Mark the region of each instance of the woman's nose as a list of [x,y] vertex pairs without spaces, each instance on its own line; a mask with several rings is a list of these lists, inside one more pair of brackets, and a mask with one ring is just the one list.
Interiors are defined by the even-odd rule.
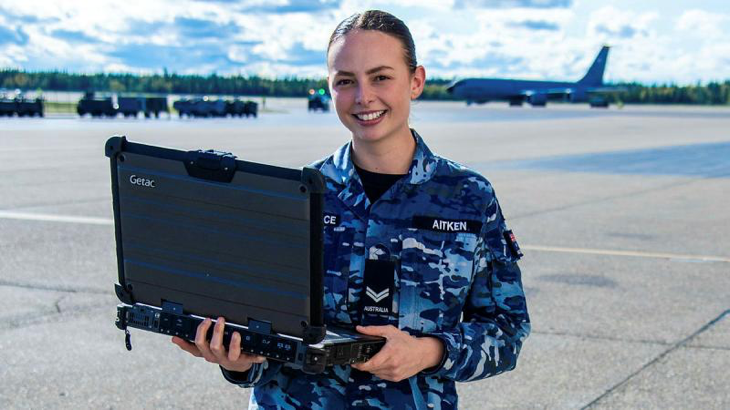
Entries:
[[356,103],[360,105],[366,106],[373,101],[373,94],[371,88],[366,84],[359,83],[356,96]]

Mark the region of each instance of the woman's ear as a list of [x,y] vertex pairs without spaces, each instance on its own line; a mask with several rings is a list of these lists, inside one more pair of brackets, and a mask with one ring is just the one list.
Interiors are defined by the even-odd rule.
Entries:
[[411,82],[411,100],[417,99],[421,94],[425,85],[425,68],[420,65],[416,67],[415,71],[412,75]]

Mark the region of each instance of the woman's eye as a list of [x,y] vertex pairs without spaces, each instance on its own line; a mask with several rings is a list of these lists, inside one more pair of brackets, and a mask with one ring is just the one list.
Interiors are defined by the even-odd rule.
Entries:
[[384,75],[379,75],[375,77],[376,81],[383,81],[388,79],[390,77],[388,77]]
[[336,86],[346,85],[350,83],[350,80],[348,79],[339,79],[341,80],[337,80],[335,83]]

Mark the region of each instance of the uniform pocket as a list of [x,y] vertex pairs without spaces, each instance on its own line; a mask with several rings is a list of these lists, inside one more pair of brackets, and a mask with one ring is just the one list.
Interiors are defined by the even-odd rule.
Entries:
[[[338,313],[346,313],[347,309],[349,273],[354,234],[354,228],[338,226],[325,226],[324,231],[324,299],[325,314],[330,320],[334,320]],[[341,316],[340,321],[345,319]]]
[[465,302],[471,284],[477,236],[472,233],[439,232],[424,230],[408,229],[402,236],[400,291],[400,313],[401,327],[408,327],[419,332],[427,332],[454,325],[460,320],[461,310]]

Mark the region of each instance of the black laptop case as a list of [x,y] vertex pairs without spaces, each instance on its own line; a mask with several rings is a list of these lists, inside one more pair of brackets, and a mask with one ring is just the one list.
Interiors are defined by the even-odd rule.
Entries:
[[[195,324],[204,317],[222,316],[237,329],[251,329],[257,336],[281,334],[286,340],[301,340],[301,346],[293,348],[306,351],[306,345],[321,343],[327,334],[323,321],[322,303],[323,297],[323,216],[324,180],[318,170],[310,168],[297,170],[238,160],[233,154],[209,150],[185,151],[130,142],[124,137],[112,137],[106,142],[105,153],[110,158],[119,282],[115,287],[117,295],[124,305],[120,305],[117,325],[121,328],[128,326],[192,338]],[[329,339],[371,342],[379,340],[345,332],[335,336],[330,332]],[[281,359],[280,353],[253,346],[250,351]],[[366,359],[361,349],[355,349],[344,361],[349,362]]]

